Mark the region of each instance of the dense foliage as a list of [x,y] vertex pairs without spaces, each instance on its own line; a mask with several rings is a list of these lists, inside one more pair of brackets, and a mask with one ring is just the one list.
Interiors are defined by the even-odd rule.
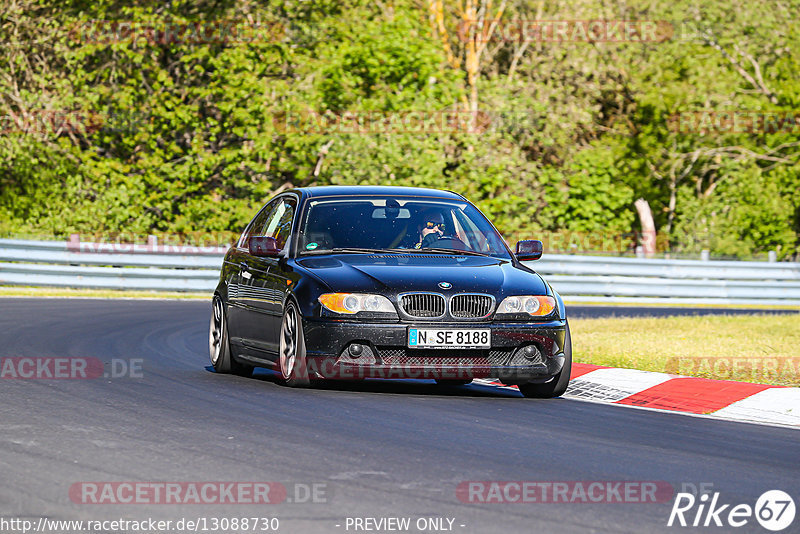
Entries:
[[[340,0],[116,2],[111,0],[17,0],[0,4],[0,117],[0,232],[5,235],[91,233],[175,233],[190,236],[236,233],[275,190],[311,184],[400,184],[452,189],[475,201],[508,237],[547,237],[549,249],[627,249],[640,225],[633,202],[643,197],[652,208],[662,250],[748,258],[774,249],[782,259],[797,257],[800,247],[800,0],[718,0],[702,5],[686,0],[613,0],[609,2],[513,0]],[[522,20],[602,20],[658,21],[671,31],[663,39],[640,42],[559,42],[515,38],[504,24]],[[129,21],[157,26],[235,21],[249,36],[202,39],[147,37],[110,39],[110,22]],[[777,113],[795,120],[776,127],[734,131],[705,120],[734,110]],[[447,113],[467,120],[463,127],[391,128],[388,119],[413,110],[433,121]],[[470,38],[463,21],[500,20],[489,42]],[[362,128],[345,127],[340,120],[349,113],[362,122]],[[364,125],[365,118],[387,120]]]

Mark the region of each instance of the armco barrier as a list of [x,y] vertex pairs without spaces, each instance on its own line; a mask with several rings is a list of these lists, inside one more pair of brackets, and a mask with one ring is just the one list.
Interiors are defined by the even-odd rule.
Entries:
[[691,299],[686,301],[717,303],[750,303],[800,305],[800,263],[775,262],[675,260],[563,255],[544,255],[542,260],[526,263],[545,277],[559,293],[574,300],[598,300],[608,297],[627,300],[656,298]]
[[[639,300],[667,298],[688,302],[777,304],[800,305],[800,263],[647,259],[546,254],[541,260],[525,263],[546,278],[560,294],[573,300]],[[153,242],[143,245],[93,244],[74,241],[33,241],[0,239],[0,285],[13,285],[201,292],[212,291],[218,280],[224,247],[205,248],[160,246]]]
[[105,244],[79,243],[72,241],[31,241],[0,239],[0,285],[50,286],[61,287],[167,291],[202,292],[212,291],[217,283],[223,256],[219,248],[205,249],[190,247],[171,247],[141,245],[137,247]]

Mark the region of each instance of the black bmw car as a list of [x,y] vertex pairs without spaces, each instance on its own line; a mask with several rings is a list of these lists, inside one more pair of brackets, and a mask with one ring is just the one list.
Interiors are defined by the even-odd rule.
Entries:
[[554,397],[565,393],[571,371],[571,341],[563,300],[537,273],[521,262],[540,258],[543,245],[538,241],[519,241],[513,253],[487,218],[465,198],[452,192],[406,187],[329,186],[294,189],[276,196],[260,210],[226,254],[214,296],[209,338],[210,357],[216,372],[250,375],[255,367],[273,368],[289,386],[306,386],[320,379],[402,378],[435,379],[438,383],[465,384],[476,378],[496,378],[507,384],[516,384],[526,397]]

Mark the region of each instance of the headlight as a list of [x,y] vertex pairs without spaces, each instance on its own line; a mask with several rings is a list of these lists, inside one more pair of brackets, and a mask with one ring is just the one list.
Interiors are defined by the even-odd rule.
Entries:
[[336,313],[343,314],[355,314],[359,312],[380,313],[388,313],[395,314],[396,310],[389,300],[389,299],[381,295],[371,294],[345,293],[328,293],[320,296],[318,300],[326,310]]
[[538,317],[550,315],[554,310],[556,306],[556,302],[554,298],[549,296],[509,296],[504,299],[497,308],[496,316],[517,316],[526,314],[532,316]]

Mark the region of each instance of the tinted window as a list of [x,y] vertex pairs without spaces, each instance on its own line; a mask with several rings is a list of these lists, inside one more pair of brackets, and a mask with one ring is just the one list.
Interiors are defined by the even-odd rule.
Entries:
[[247,248],[248,239],[252,236],[265,235],[261,233],[276,207],[279,203],[279,199],[275,199],[267,204],[254,218],[243,233],[240,239],[238,247]]
[[282,199],[275,205],[275,209],[271,211],[260,235],[272,237],[276,239],[279,248],[283,249],[291,233],[292,220],[294,216],[296,203],[293,198],[287,197]]
[[403,250],[446,249],[476,252],[498,257],[509,258],[508,251],[501,237],[482,214],[472,204],[461,200],[381,197],[311,199],[299,232],[299,252],[320,253],[333,248],[363,248],[387,250]]

